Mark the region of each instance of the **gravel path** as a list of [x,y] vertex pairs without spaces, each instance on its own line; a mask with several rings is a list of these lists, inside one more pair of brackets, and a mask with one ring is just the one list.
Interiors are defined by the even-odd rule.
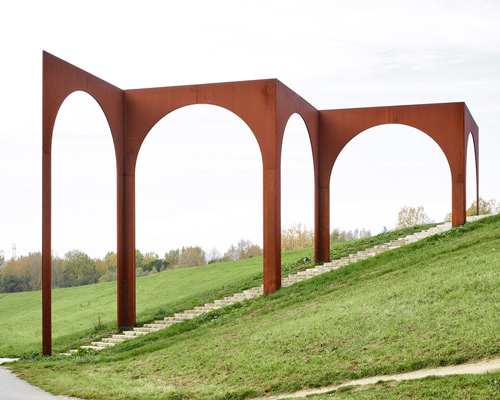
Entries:
[[375,384],[380,381],[400,381],[418,379],[424,378],[430,376],[442,376],[462,374],[481,374],[491,372],[500,371],[500,358],[486,360],[478,362],[453,366],[425,369],[407,373],[391,375],[376,376],[347,382],[342,384],[328,386],[323,388],[302,390],[294,393],[259,398],[253,400],[274,400],[296,398],[301,398],[310,395],[330,392],[346,386],[351,386]]

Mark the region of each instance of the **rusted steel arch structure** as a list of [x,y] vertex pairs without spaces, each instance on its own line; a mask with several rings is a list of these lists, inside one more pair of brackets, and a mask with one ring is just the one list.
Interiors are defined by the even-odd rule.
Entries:
[[51,150],[53,130],[58,111],[66,98],[75,91],[82,91],[89,94],[98,102],[108,121],[114,144],[117,167],[117,278],[118,328],[135,325],[135,171],[137,158],[143,141],[156,123],[174,110],[193,104],[209,104],[225,108],[240,117],[252,131],[259,145],[263,164],[264,290],[267,294],[275,292],[281,285],[281,154],[284,131],[289,118],[295,113],[301,116],[307,127],[313,156],[315,188],[315,258],[317,262],[329,261],[329,184],[332,168],[341,150],[353,137],[372,126],[389,123],[403,123],[421,129],[437,142],[444,151],[451,168],[453,188],[453,225],[465,223],[465,174],[466,150],[468,133],[472,132],[476,145],[476,163],[478,163],[478,129],[464,103],[319,111],[277,79],[145,89],[122,90],[44,51],[43,56],[43,179],[42,248],[43,354],[51,354]]
[[[479,198],[479,154],[478,150],[479,136],[478,127],[468,109],[465,103],[452,103],[362,108],[355,109],[323,110],[319,111],[320,156],[321,163],[320,170],[319,204],[320,208],[319,213],[322,217],[322,226],[318,234],[322,236],[321,244],[325,243],[329,234],[329,206],[330,180],[333,167],[340,153],[352,139],[369,128],[385,124],[401,124],[416,128],[429,136],[440,147],[448,162],[450,169],[452,181],[452,226],[464,225],[466,218],[466,174],[467,148],[469,133],[474,138],[475,148],[476,176],[476,188],[477,202]],[[319,250],[321,259],[326,259],[329,249],[326,245]]]
[[43,283],[43,353],[51,353],[51,303],[50,292],[51,278],[51,147],[53,130],[58,111],[67,96],[76,91],[85,91],[99,103],[109,123],[114,145],[117,165],[117,197],[118,327],[135,326],[135,168],[140,147],[152,127],[162,118],[178,108],[195,104],[211,104],[227,109],[241,118],[249,127],[257,139],[261,153],[263,165],[264,203],[264,289],[266,293],[273,293],[280,287],[281,279],[280,169],[282,141],[286,124],[292,114],[297,113],[303,118],[308,129],[313,150],[314,164],[318,167],[318,115],[316,109],[276,79],[241,82],[130,90],[122,90],[44,51],[43,56],[43,229],[42,237]]

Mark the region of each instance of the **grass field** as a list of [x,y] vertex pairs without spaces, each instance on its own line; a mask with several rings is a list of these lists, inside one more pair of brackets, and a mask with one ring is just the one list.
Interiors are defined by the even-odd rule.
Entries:
[[[138,322],[141,323],[162,317],[209,300],[250,286],[260,284],[262,279],[262,257],[238,261],[214,264],[207,267],[197,267],[171,270],[137,279],[137,308]],[[100,284],[52,290],[54,353],[72,346],[76,346],[81,340],[107,330],[116,329],[116,281]],[[0,294],[0,313],[3,322],[0,326],[0,356],[13,356],[40,351],[41,335],[41,291],[24,293]],[[286,253],[283,258],[285,263],[295,264],[298,258],[312,257],[312,249]]]
[[[216,311],[110,349],[69,358],[29,356],[12,367],[27,380],[54,393],[96,399],[236,399],[291,392],[304,388],[313,388],[364,377],[410,371],[428,367],[462,363],[466,361],[497,356],[500,351],[500,217],[494,216],[342,268],[281,290],[272,295]],[[486,398],[498,387],[498,373],[481,377],[459,378],[443,378],[434,398]],[[434,384],[428,379],[411,383],[376,385],[368,390],[345,389],[323,398],[401,398],[404,391],[417,393],[413,398],[430,398]],[[468,386],[477,386],[469,397],[465,395]]]
[[[217,263],[206,266],[171,270],[137,279],[137,323],[142,324],[187,309],[262,283],[262,257],[233,262]],[[53,347],[54,353],[77,347],[106,331],[112,331],[116,326],[116,282],[52,290]],[[0,313],[2,320],[0,327],[0,356],[5,357],[40,352],[42,332],[41,327],[41,291],[24,293],[0,294]],[[375,245],[426,227],[428,225],[387,233],[369,238],[332,245],[332,258],[338,258],[366,247]],[[283,276],[293,272],[299,268],[313,264],[314,249],[310,248],[283,252],[282,256]]]

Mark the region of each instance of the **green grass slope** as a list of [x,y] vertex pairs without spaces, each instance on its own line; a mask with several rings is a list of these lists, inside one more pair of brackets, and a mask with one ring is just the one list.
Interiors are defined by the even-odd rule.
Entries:
[[[342,268],[281,290],[273,295],[228,307],[95,354],[82,354],[76,357],[28,358],[14,366],[29,381],[54,393],[96,399],[226,399],[247,398],[323,386],[363,377],[416,370],[427,367],[453,364],[498,355],[500,351],[500,216],[494,216]],[[451,399],[464,388],[456,384],[457,389],[447,393]],[[387,398],[400,398],[394,393]]]
[[[250,259],[230,262],[216,263],[205,266],[170,270],[137,279],[137,323],[141,324],[191,308],[262,283],[262,256]],[[56,353],[76,347],[107,331],[113,331],[116,326],[116,282],[52,290],[53,351]],[[0,315],[2,319],[0,326],[0,357],[17,356],[40,351],[42,335],[41,320],[41,291],[24,293],[0,294]],[[332,245],[332,258],[338,258],[366,247],[370,247],[427,227],[427,225],[386,233],[373,237]],[[312,263],[314,250],[310,248],[283,252],[282,256],[283,276],[293,272]]]
[[[156,274],[138,278],[136,290],[137,300],[137,323],[144,323],[189,308],[262,283],[262,256],[245,260],[212,264],[207,266],[170,270]],[[116,328],[116,282],[52,290],[53,352],[57,352],[82,344],[82,340]],[[0,294],[0,313],[2,320],[0,327],[0,357],[16,356],[40,351],[42,334],[41,321],[41,291],[24,293]],[[303,249],[283,253],[283,265],[290,265],[291,270],[297,267],[297,261],[306,258],[313,258],[313,249]]]

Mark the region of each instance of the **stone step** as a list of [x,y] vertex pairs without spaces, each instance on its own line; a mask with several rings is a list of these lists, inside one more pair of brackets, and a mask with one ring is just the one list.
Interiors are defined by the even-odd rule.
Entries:
[[188,313],[198,315],[204,314],[198,310],[194,309],[190,309],[192,310],[186,310],[182,312],[184,314]]
[[198,316],[197,314],[187,313],[178,313],[174,314],[175,317],[180,318],[184,320],[188,319],[192,319]]
[[253,290],[249,292],[245,292],[237,293],[231,296],[234,297],[241,297],[252,296],[256,295],[263,292],[262,291],[259,287],[257,290]]
[[259,291],[255,291],[255,292],[248,293],[244,293],[236,294],[231,297],[224,298],[227,299],[231,299],[236,300],[243,299],[243,300],[257,297],[263,293]]
[[176,323],[181,321],[183,319],[180,319],[174,316],[169,316],[171,317],[164,317],[164,321],[169,322],[171,322]]
[[219,309],[224,307],[226,305],[220,304],[209,303],[205,304],[205,307],[209,308],[210,310],[214,310]]
[[92,346],[80,346],[80,348],[85,349],[97,350],[101,350],[105,348],[106,347]]
[[262,294],[263,292],[263,288],[259,288],[261,287],[257,288],[249,289],[243,291],[244,294],[257,295]]
[[164,320],[155,320],[154,323],[157,324],[161,324],[167,326],[173,325],[174,324],[180,321]]
[[123,340],[133,339],[137,337],[138,336],[132,335],[116,334],[118,335],[112,335],[112,338],[115,339],[125,339]]
[[216,300],[214,300],[213,304],[218,304],[227,305],[235,303],[232,301],[220,299]]
[[309,271],[300,271],[295,275],[300,276],[315,276],[322,273],[323,272],[317,271],[318,272],[307,270]]
[[216,309],[221,308],[220,306],[204,306],[202,307],[198,306],[200,307],[195,307],[196,310],[201,311],[204,313],[209,312]]
[[[143,327],[139,327],[134,329],[134,331],[139,332],[152,332],[163,329],[166,327],[164,324],[144,324]],[[125,331],[124,334],[126,334]]]
[[116,345],[116,343],[108,342],[91,342],[92,347],[93,346],[102,347],[112,347]]
[[146,334],[159,331],[166,328],[166,325],[162,325],[162,327],[160,328],[144,327],[140,327],[134,328],[134,329],[133,333],[127,333],[124,335],[136,337],[143,336]]
[[305,280],[308,278],[302,277],[285,277],[287,278],[283,278],[282,281],[289,282],[300,282]]
[[123,331],[123,334],[129,335],[133,335],[142,336],[147,334],[150,332],[144,331],[140,331],[141,328],[139,327],[137,328],[132,328],[135,330],[131,331]]
[[333,266],[331,267],[323,267],[316,269],[320,274],[325,273],[330,271],[335,268]]
[[285,277],[287,278],[283,278],[282,281],[293,282],[299,282],[307,279],[304,277]]
[[116,343],[120,343],[125,341],[125,339],[120,338],[116,338],[113,337],[109,338],[103,338],[102,341],[105,342]]

